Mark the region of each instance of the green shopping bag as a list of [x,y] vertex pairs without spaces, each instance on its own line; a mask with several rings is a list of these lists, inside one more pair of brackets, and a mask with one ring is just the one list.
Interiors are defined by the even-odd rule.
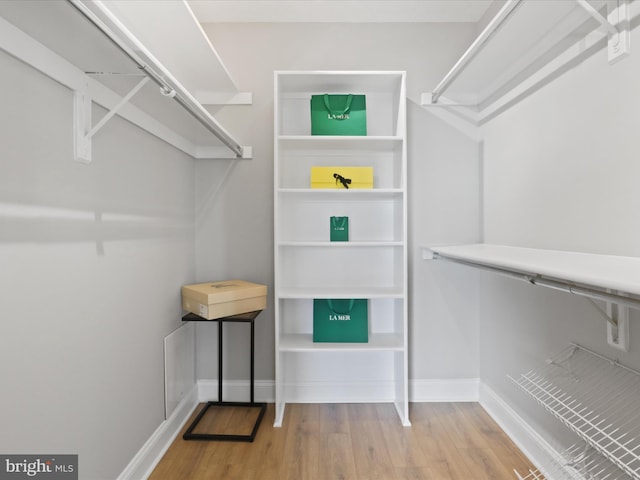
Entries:
[[366,120],[366,108],[365,95],[356,95],[350,94],[344,95],[325,94],[321,95],[312,95],[311,100],[311,135],[342,135],[365,136],[367,133]]
[[368,343],[368,299],[314,299],[313,308],[314,319],[313,326],[313,342],[319,342]]
[[331,216],[330,219],[330,241],[349,241],[349,217],[341,217]]

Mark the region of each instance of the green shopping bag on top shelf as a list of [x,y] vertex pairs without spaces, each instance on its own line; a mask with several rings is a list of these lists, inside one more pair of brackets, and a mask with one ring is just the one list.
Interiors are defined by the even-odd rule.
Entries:
[[311,100],[311,135],[318,135],[367,136],[366,115],[366,106],[365,95],[341,94],[324,94],[322,95],[312,95]]
[[368,299],[313,299],[313,342],[319,342],[366,343],[368,343]]

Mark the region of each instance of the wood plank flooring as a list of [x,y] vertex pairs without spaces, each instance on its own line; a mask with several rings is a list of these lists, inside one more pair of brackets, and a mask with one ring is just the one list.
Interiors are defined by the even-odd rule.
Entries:
[[[184,441],[180,433],[148,480],[198,480],[202,479],[229,480],[510,480],[516,480],[514,469],[523,473],[534,467],[477,403],[415,403],[410,405],[411,427],[403,427],[392,404],[287,404],[282,428],[273,428],[274,405],[270,403],[254,442]],[[230,425],[247,430],[241,423],[253,421],[250,414],[217,410],[215,419],[201,421],[197,431],[221,433],[231,429]]]

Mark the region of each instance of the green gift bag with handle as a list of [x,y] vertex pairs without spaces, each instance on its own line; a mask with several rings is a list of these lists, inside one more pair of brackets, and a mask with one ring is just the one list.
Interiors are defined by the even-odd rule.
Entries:
[[349,240],[349,217],[343,217],[331,216],[330,219],[330,241],[334,242],[345,241]]
[[368,343],[368,299],[313,299],[313,342]]
[[323,94],[321,95],[312,95],[311,100],[311,135],[318,135],[367,136],[366,111],[366,104],[365,95],[343,94]]

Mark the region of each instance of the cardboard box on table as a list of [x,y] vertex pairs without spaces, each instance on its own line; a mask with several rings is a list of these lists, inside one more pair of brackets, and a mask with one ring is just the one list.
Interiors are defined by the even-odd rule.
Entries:
[[227,280],[225,281],[209,282],[182,286],[182,305],[183,309],[209,320],[266,309],[267,286],[240,280]]

